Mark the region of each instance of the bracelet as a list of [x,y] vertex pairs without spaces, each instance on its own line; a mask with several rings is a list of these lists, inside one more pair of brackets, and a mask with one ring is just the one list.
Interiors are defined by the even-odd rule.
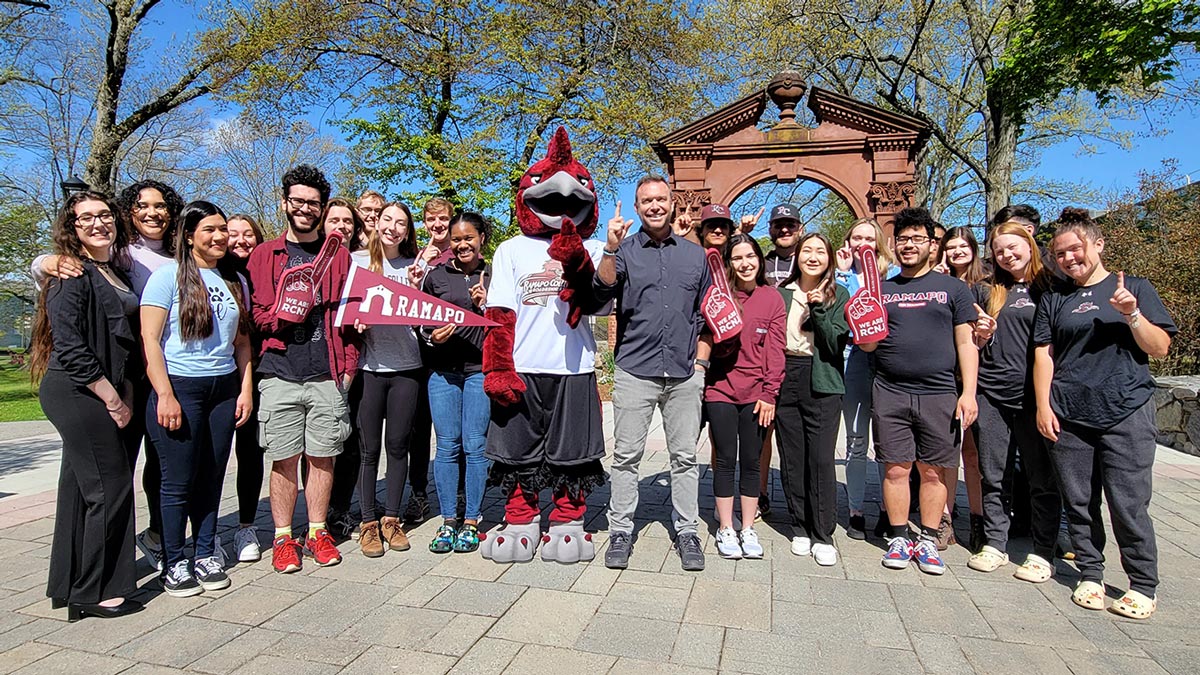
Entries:
[[613,256],[617,255],[618,251],[616,250],[610,250],[605,246],[602,251],[604,256]]
[[1141,315],[1140,307],[1135,309],[1130,313],[1126,313],[1128,314],[1123,313],[1123,315],[1129,318],[1137,317]]

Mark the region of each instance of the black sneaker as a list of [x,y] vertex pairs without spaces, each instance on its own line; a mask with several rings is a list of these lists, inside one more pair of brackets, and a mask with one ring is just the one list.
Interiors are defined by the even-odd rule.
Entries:
[[427,494],[414,492],[410,498],[403,514],[403,520],[407,523],[421,523],[428,518],[429,510],[429,506]]
[[359,525],[359,519],[355,518],[350,512],[335,511],[331,509],[327,516],[327,523],[326,528],[332,536],[343,541],[353,537],[355,530]]
[[605,554],[605,567],[613,569],[626,569],[628,565],[628,560],[632,550],[632,539],[631,534],[623,532],[612,532],[609,541],[609,546]]
[[846,530],[846,534],[850,539],[859,540],[866,540],[865,527],[865,517],[860,514],[858,515],[851,515],[849,519],[849,524]]
[[880,513],[873,530],[873,534],[876,538],[885,539],[890,539],[890,522],[885,511],[880,511]]
[[195,579],[205,591],[221,590],[229,587],[231,582],[222,565],[216,557],[211,557],[195,560]]
[[171,567],[162,578],[163,589],[169,595],[176,597],[190,597],[202,593],[204,589],[192,573],[187,560],[181,560]]
[[674,547],[680,557],[682,569],[686,571],[702,571],[705,567],[705,558],[699,537],[693,531],[677,535]]
[[758,516],[762,519],[770,518],[771,510],[770,497],[766,494],[761,494],[758,499]]

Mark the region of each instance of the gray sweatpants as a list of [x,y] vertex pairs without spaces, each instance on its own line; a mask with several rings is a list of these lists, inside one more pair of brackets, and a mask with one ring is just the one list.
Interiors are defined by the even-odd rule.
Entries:
[[618,367],[615,372],[613,396],[614,422],[614,446],[611,470],[611,495],[608,515],[611,532],[632,533],[639,494],[639,466],[644,453],[649,428],[655,408],[661,411],[670,463],[670,477],[675,535],[697,531],[699,519],[698,496],[699,471],[696,453],[696,440],[700,432],[701,401],[704,384],[704,374],[696,371],[690,378],[641,378],[630,374]]
[[1075,425],[1060,417],[1062,429],[1051,452],[1068,520],[1068,529],[1075,554],[1075,562],[1084,580],[1102,582],[1104,569],[1103,551],[1106,539],[1101,508],[1101,490],[1106,501],[1119,549],[1122,566],[1129,578],[1131,589],[1153,598],[1158,583],[1156,538],[1148,508],[1152,493],[1152,470],[1156,449],[1155,403],[1151,400],[1112,428],[1100,430]]

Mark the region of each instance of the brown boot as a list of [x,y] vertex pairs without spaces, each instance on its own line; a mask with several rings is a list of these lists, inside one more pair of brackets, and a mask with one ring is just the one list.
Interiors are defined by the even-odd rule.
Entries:
[[956,544],[955,536],[951,519],[949,515],[943,514],[938,531],[937,544],[937,550],[943,551]]
[[379,521],[361,523],[359,543],[361,551],[366,557],[375,558],[383,556],[385,552],[384,544],[380,534],[380,525]]
[[398,519],[384,519],[381,525],[383,539],[387,542],[390,549],[394,551],[405,551],[410,549],[411,545],[406,535],[403,531],[400,523]]

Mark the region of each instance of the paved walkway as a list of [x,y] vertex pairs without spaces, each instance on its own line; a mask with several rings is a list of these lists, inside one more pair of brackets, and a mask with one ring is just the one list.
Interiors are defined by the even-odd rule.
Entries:
[[[343,544],[344,563],[324,570],[308,563],[298,575],[273,574],[268,560],[233,567],[231,589],[184,600],[158,595],[147,565],[140,598],[149,601],[146,611],[122,620],[65,622],[65,610],[51,610],[44,593],[57,469],[57,438],[51,435],[0,442],[0,600],[0,673],[148,674],[181,670],[205,673],[651,673],[794,673],[803,671],[869,673],[1196,673],[1200,668],[1200,461],[1160,447],[1153,505],[1161,557],[1161,609],[1148,623],[1077,609],[1068,598],[1076,573],[1059,561],[1055,580],[1037,587],[1011,578],[1011,566],[988,576],[967,569],[965,550],[957,546],[945,555],[949,568],[942,578],[880,567],[880,542],[851,542],[838,529],[839,564],[827,569],[789,554],[787,525],[778,516],[760,527],[766,559],[734,562],[718,559],[707,535],[708,565],[704,573],[682,573],[667,536],[670,505],[661,425],[655,424],[644,465],[638,536],[629,571],[604,569],[601,556],[588,565],[496,565],[475,555],[433,555],[425,548],[437,524],[431,521],[413,531],[414,549],[370,561],[357,553],[355,542]],[[590,525],[603,552],[607,492],[593,495]],[[706,470],[700,494],[706,519],[711,521],[711,484]],[[502,515],[498,496],[490,493],[484,512],[491,523]],[[270,520],[265,499],[260,504],[261,540],[269,539]],[[222,514],[234,514],[232,466]],[[1110,543],[1111,582],[1124,584]],[[774,512],[783,513],[776,468]],[[1011,548],[1019,560],[1029,543],[1018,539]],[[234,515],[221,521],[233,528]]]

